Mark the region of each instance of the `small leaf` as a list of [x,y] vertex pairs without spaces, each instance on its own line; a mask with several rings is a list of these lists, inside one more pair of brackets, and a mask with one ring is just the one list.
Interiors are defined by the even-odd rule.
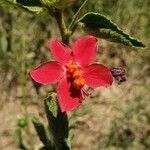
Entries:
[[141,42],[131,37],[127,34],[123,32],[120,28],[118,28],[116,24],[115,24],[107,18],[106,17],[102,15],[97,13],[90,12],[86,14],[85,15],[77,21],[80,23],[82,23],[83,27],[84,30],[90,34],[100,38],[103,38],[113,42],[120,43],[121,43],[128,46],[137,47],[145,47],[145,45]]
[[54,116],[52,117],[56,118],[57,117],[58,107],[58,105],[56,99],[56,94],[55,93],[52,93],[48,94],[48,95],[45,100],[45,102],[46,112],[50,115],[48,117]]

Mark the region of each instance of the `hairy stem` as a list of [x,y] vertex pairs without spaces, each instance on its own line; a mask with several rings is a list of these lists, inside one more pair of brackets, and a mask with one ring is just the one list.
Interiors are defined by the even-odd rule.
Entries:
[[69,43],[69,33],[66,27],[63,14],[63,10],[58,10],[58,9],[54,11],[54,15],[58,25],[60,32],[62,40],[62,42],[66,44],[67,46]]

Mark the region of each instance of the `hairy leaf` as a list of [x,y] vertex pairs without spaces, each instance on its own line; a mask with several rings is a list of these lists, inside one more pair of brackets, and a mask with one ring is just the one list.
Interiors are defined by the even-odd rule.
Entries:
[[41,1],[44,5],[49,7],[53,9],[54,8],[61,9],[65,8],[68,4],[70,4],[72,0],[41,0]]
[[83,24],[83,29],[90,34],[96,36],[100,38],[103,38],[113,42],[120,43],[121,43],[128,46],[137,47],[145,47],[145,45],[141,42],[131,37],[127,34],[122,31],[119,27],[107,18],[106,17],[102,15],[97,13],[90,12],[86,14],[83,17],[78,20],[78,22]]
[[54,93],[50,93],[46,99],[45,100],[45,109],[48,121],[48,128],[50,133],[52,133],[55,147],[56,149],[61,150],[66,149],[64,150],[69,150],[68,144],[67,144],[66,140],[68,137],[68,130],[69,132],[68,123],[68,118],[66,113],[62,113],[59,107],[58,102],[56,96],[56,94]]
[[32,120],[33,123],[39,137],[43,144],[48,147],[51,147],[53,142],[52,137],[52,135],[50,135],[49,131],[48,131],[44,125],[44,124],[41,123],[39,119],[40,118],[34,117]]
[[5,4],[16,8],[20,8],[28,12],[38,14],[42,12],[43,10],[42,5],[39,0],[0,0]]
[[48,120],[49,124],[49,128],[50,127],[53,132],[54,130],[55,137],[59,137],[61,139],[67,138],[68,136],[68,118],[66,113],[63,113],[61,112],[57,102],[56,96],[53,92],[52,94],[49,94],[47,98],[45,100],[45,107]]
[[19,3],[24,6],[35,7],[39,6],[40,8],[42,5],[40,1],[41,0],[16,0],[17,3]]

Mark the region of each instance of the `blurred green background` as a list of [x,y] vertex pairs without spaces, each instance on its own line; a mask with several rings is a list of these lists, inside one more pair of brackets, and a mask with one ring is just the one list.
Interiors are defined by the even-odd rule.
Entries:
[[[94,90],[92,96],[86,100],[84,104],[77,110],[69,114],[71,116],[70,121],[75,130],[73,141],[73,150],[150,150],[150,95],[150,42],[150,1],[148,0],[95,0],[90,1],[83,11],[83,13],[89,11],[99,12],[105,15],[118,25],[127,33],[143,42],[148,47],[144,49],[134,49],[102,40],[99,40],[100,47],[98,52],[97,61],[111,67],[118,67],[122,66],[126,69],[128,81],[118,86],[115,80],[113,86],[109,88],[99,88]],[[34,86],[28,74],[31,69],[44,62],[52,58],[52,57],[49,53],[49,47],[48,43],[51,37],[55,36],[60,37],[55,20],[46,12],[38,15],[34,15],[5,5],[0,2],[0,91],[1,95],[0,100],[0,121],[0,150],[17,150],[14,138],[14,131],[16,127],[16,123],[17,119],[24,115],[24,108],[31,115],[40,113],[40,116],[44,118],[43,107],[43,100],[47,92],[52,89],[48,86],[44,87]],[[70,22],[72,16],[83,2],[83,0],[74,0],[72,5],[65,10],[66,22]],[[40,144],[40,142],[36,137],[33,127],[31,126],[35,147],[36,150]],[[80,29],[72,36],[72,41],[84,34]]]

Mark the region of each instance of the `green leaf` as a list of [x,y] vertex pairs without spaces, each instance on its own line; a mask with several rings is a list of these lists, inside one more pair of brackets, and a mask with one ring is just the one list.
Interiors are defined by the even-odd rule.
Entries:
[[39,14],[39,13],[43,12],[42,3],[41,5],[40,0],[27,0],[27,3],[26,0],[2,0],[0,1],[9,6],[10,6],[20,9],[27,11],[27,12]]
[[39,149],[40,150],[55,150],[55,147],[52,147],[44,146]]
[[46,112],[48,115],[48,119],[52,119],[57,117],[58,109],[58,105],[56,99],[56,94],[55,93],[52,93],[48,94],[48,95],[45,100],[45,104]]
[[84,30],[90,34],[100,38],[103,38],[113,42],[120,43],[121,43],[128,46],[135,47],[145,47],[145,45],[141,42],[131,37],[127,34],[122,31],[119,27],[107,18],[106,17],[102,15],[97,13],[90,12],[86,14],[85,15],[77,21],[80,23],[82,23],[82,26]]
[[39,119],[40,118],[34,117],[33,117],[32,121],[36,130],[39,137],[42,142],[45,146],[50,147],[53,145],[53,141],[52,134],[51,136],[48,130],[44,125],[44,124],[41,123]]
[[49,94],[47,98],[45,100],[45,108],[49,124],[49,126],[51,130],[52,131],[53,131],[55,135],[53,135],[57,138],[58,136],[60,140],[64,139],[68,137],[68,118],[66,113],[62,113],[60,109],[56,98],[56,94],[54,93],[50,93],[52,94]]
[[55,10],[55,8],[59,9],[63,9],[69,5],[72,1],[73,0],[41,0],[42,3],[46,6],[51,7],[49,8],[54,8]]
[[41,7],[42,5],[40,1],[41,0],[16,0],[17,3],[19,3],[24,6],[35,7]]
[[70,149],[68,145],[66,140],[68,136],[68,130],[69,132],[68,123],[68,118],[66,113],[62,113],[60,110],[59,106],[57,102],[56,95],[55,93],[50,93],[45,100],[45,109],[48,121],[48,126],[44,127],[46,126],[40,122],[39,118],[35,117],[34,117],[32,122],[33,122],[34,125],[40,139],[43,143],[44,145],[45,146],[40,149],[42,150],[52,149],[55,150],[68,150]]
[[16,3],[23,7],[29,11],[33,13],[37,13],[37,14],[42,12],[43,10],[42,5],[40,1],[41,0],[16,0]]
[[69,150],[69,148],[66,140],[68,137],[69,128],[68,125],[68,118],[66,113],[62,113],[58,104],[57,98],[55,93],[50,93],[45,100],[45,109],[48,121],[49,132],[51,132],[53,136],[54,143],[56,150],[61,150],[66,149],[64,150]]
[[39,7],[30,7],[22,6],[25,8],[29,11],[33,13],[39,14],[39,13],[43,12],[43,8]]

